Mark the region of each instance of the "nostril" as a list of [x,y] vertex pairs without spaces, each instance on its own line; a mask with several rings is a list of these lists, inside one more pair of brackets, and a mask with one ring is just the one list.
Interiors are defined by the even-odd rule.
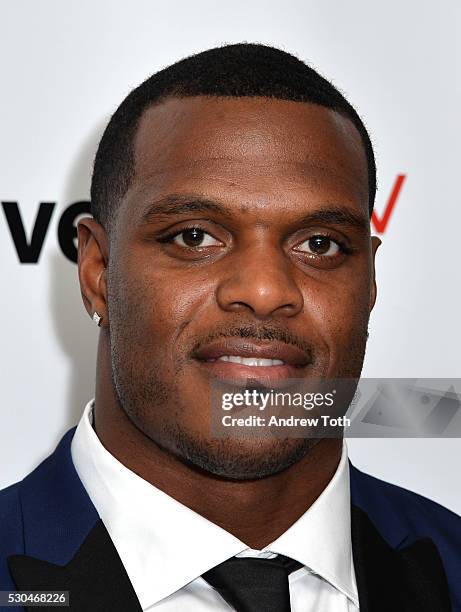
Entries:
[[220,283],[217,289],[216,298],[219,306],[224,310],[235,312],[248,310],[252,315],[262,319],[274,316],[292,316],[302,311],[304,302],[302,292],[293,278],[275,265],[271,269],[264,266],[264,262],[260,262],[257,268],[253,266],[239,271]]

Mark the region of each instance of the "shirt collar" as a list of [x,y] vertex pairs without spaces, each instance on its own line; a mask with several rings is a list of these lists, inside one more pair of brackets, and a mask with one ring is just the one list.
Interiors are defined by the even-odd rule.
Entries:
[[[71,454],[77,472],[89,496],[112,539],[143,609],[170,595],[218,564],[233,556],[249,550],[247,546],[236,537],[174,499],[129,470],[104,448],[92,426],[93,399],[86,406],[72,441]],[[347,468],[347,450],[344,444],[341,461],[333,478],[314,504],[283,534],[263,550],[286,555],[302,563],[343,592],[357,604],[358,598],[351,552],[349,472]]]
[[341,460],[333,477],[317,499],[304,514],[271,544],[264,549],[288,556],[300,562],[342,592],[358,606],[358,593],[352,555],[351,529],[350,492],[347,446],[344,441]]

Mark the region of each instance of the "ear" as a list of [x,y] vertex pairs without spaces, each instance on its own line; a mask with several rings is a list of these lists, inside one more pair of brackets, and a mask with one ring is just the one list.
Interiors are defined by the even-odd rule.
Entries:
[[77,225],[78,241],[78,272],[82,298],[86,309],[91,318],[96,311],[101,317],[100,327],[108,327],[107,288],[106,270],[109,256],[109,243],[106,232],[102,226],[92,218],[82,218]]
[[374,306],[376,301],[377,291],[376,281],[375,266],[375,261],[377,249],[381,245],[382,241],[376,236],[372,236],[371,239],[371,283],[370,294],[369,311],[371,312]]

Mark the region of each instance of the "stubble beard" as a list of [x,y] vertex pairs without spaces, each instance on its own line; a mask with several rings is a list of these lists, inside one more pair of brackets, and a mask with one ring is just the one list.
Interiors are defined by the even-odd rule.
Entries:
[[[165,383],[158,374],[162,369],[154,366],[149,370],[142,364],[151,363],[141,351],[137,355],[126,327],[111,326],[109,342],[113,386],[121,408],[132,423],[160,449],[192,467],[220,478],[240,481],[262,479],[282,472],[306,456],[322,438],[266,438],[249,440],[208,438],[181,426],[180,419],[154,427],[151,423],[151,415],[157,410],[157,414],[174,411],[178,415],[190,407],[181,405],[179,389],[175,384]],[[362,332],[356,335],[347,354],[347,362],[335,372],[335,378],[359,378],[362,367],[367,337],[367,320]],[[113,312],[112,317],[122,314]],[[142,366],[135,367],[136,362]],[[128,320],[122,317],[117,320]]]
[[131,422],[159,448],[185,463],[220,478],[239,481],[260,479],[280,473],[305,457],[321,438],[273,438],[254,439],[250,442],[237,438],[211,439],[182,427],[180,419],[154,427],[150,426],[152,411],[162,412],[174,410],[178,415],[189,407],[180,405],[178,388],[165,384],[157,375],[158,370],[147,371],[140,381],[138,370],[137,377],[126,375],[126,359],[118,351],[111,349],[111,355],[113,383],[121,407]]

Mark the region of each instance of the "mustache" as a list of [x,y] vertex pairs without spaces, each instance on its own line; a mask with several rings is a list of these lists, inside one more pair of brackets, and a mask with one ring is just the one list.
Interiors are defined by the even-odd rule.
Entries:
[[278,341],[286,344],[295,346],[303,351],[308,355],[311,362],[314,361],[315,352],[312,344],[299,336],[290,332],[286,329],[271,325],[266,324],[262,325],[247,324],[242,325],[217,329],[210,332],[205,336],[199,339],[191,349],[190,354],[193,354],[203,346],[220,338],[225,338],[236,337],[261,341],[267,340]]

